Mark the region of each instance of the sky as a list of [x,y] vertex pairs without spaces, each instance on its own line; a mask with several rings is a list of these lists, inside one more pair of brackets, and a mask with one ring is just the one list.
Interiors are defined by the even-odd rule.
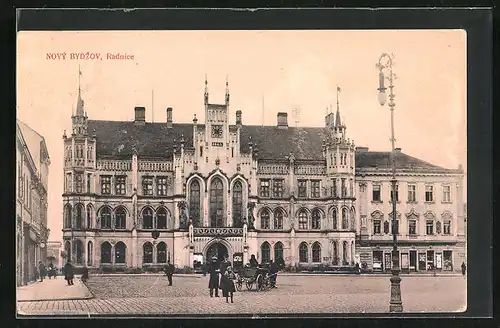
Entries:
[[[357,145],[380,151],[390,151],[390,112],[387,106],[382,107],[378,101],[378,71],[376,65],[382,53],[394,54],[393,70],[397,77],[394,90],[396,103],[394,121],[396,144],[404,153],[446,168],[466,167],[466,33],[462,30],[394,30],[376,31],[307,30],[287,31],[21,31],[17,37],[17,117],[45,137],[51,161],[48,196],[48,224],[51,231],[50,240],[62,240],[63,145],[62,136],[65,129],[71,135],[71,113],[76,108],[79,80],[79,68],[82,94],[89,119],[133,121],[135,106],[146,106],[146,121],[166,122],[166,107],[173,107],[173,122],[192,122],[195,113],[200,123],[204,122],[203,96],[205,75],[207,76],[211,103],[224,103],[225,84],[227,76],[231,95],[230,122],[234,124],[236,110],[241,109],[243,125],[276,125],[276,112],[288,112],[289,125],[322,127],[328,106],[336,107],[337,86],[341,88],[339,99],[341,115],[347,126],[347,135]],[[70,53],[100,54],[100,60],[70,58]],[[107,53],[134,55],[134,60],[107,60]],[[299,116],[293,116],[293,108],[299,108]],[[47,54],[66,54],[58,59]]]

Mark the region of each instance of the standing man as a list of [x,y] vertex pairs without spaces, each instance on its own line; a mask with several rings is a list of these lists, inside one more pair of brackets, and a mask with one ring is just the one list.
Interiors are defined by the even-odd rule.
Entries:
[[210,275],[209,276],[209,283],[210,297],[213,297],[214,291],[215,289],[215,297],[219,297],[218,293],[219,287],[219,271],[220,273],[219,267],[217,264],[217,257],[213,256],[215,257],[212,257],[212,262],[209,268]]
[[46,269],[43,263],[41,262],[43,261],[39,261],[39,267],[38,265],[40,280],[41,278],[40,282],[43,282],[43,280],[46,275]]
[[463,261],[461,267],[462,275],[465,276],[466,272],[466,265]]
[[269,270],[270,276],[270,280],[271,286],[272,288],[276,288],[277,273],[278,273],[279,269],[277,264],[271,260],[270,261],[270,272]]
[[170,262],[170,260],[168,260],[167,263],[167,265],[165,269],[165,272],[167,276],[169,284],[168,285],[168,286],[172,286],[172,278],[174,271],[174,267]]
[[64,267],[65,280],[67,280],[68,286],[73,285],[74,271],[74,269],[71,263],[70,264],[70,260],[69,259]]

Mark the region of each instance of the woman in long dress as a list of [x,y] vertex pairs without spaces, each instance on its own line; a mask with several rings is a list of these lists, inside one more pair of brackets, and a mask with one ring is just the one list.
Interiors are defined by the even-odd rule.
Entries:
[[73,267],[69,260],[68,260],[65,266],[64,267],[65,280],[67,280],[68,284],[69,285],[73,285],[74,272],[74,268]]
[[233,293],[236,291],[235,288],[234,282],[235,276],[230,266],[228,266],[225,272],[222,276],[221,281],[221,286],[223,295],[226,299],[227,304],[228,303],[228,299],[230,296],[231,302],[231,303],[235,303],[233,301]]

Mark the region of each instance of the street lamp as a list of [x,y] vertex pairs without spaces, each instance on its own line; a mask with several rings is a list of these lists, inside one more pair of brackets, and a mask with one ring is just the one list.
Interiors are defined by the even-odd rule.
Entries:
[[[387,98],[386,93],[385,80],[388,79],[389,83],[389,101],[388,105],[391,113],[391,139],[392,149],[391,153],[392,175],[391,183],[392,185],[392,226],[393,242],[391,278],[390,277],[391,287],[390,312],[402,312],[403,310],[400,282],[401,283],[398,251],[397,244],[397,233],[396,229],[397,223],[396,200],[396,181],[395,146],[394,125],[394,115],[395,105],[394,100],[395,96],[393,92],[394,85],[393,83],[396,77],[392,69],[393,62],[391,56],[384,52],[380,57],[377,65],[376,65],[379,70],[379,78],[378,99],[381,106],[385,105]],[[384,69],[389,69],[389,74],[388,78],[384,74]]]

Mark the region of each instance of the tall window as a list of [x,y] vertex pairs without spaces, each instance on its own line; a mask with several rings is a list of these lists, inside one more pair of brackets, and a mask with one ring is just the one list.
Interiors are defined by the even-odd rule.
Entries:
[[308,228],[308,220],[307,213],[305,209],[302,209],[299,213],[298,221],[299,225],[299,229],[303,230],[307,230]]
[[319,210],[318,209],[314,209],[311,215],[312,225],[312,229],[321,229],[321,214]]
[[82,229],[83,222],[84,218],[83,217],[84,213],[84,209],[82,204],[79,204],[75,206],[76,210],[75,227],[77,229]]
[[341,180],[341,197],[344,198],[348,195],[347,194],[346,179],[344,178],[343,178]]
[[150,242],[146,242],[143,246],[143,263],[153,263],[153,246]]
[[75,173],[75,177],[76,191],[78,193],[82,193],[83,191],[83,173]]
[[110,211],[109,207],[104,207],[101,211],[100,215],[101,223],[101,228],[104,229],[111,229],[111,209]]
[[261,229],[270,229],[270,215],[268,210],[267,209],[263,209],[261,212],[260,217],[261,215]]
[[331,214],[332,212],[332,228],[333,230],[337,230],[338,228],[338,216],[337,209],[335,208],[333,208]]
[[158,209],[156,217],[157,223],[156,228],[159,229],[167,229],[167,213],[166,211],[163,207]]
[[338,196],[337,185],[337,179],[333,178],[335,179],[332,179],[332,184],[333,182],[332,189],[332,197],[336,197],[335,198]]
[[451,220],[444,220],[443,223],[443,233],[446,235],[450,235],[451,233]]
[[348,263],[348,257],[347,259],[348,249],[348,244],[345,240],[343,243],[343,261],[344,263]]
[[115,229],[125,229],[126,227],[126,213],[123,207],[118,207],[115,211]]
[[143,223],[142,225],[143,229],[153,229],[153,212],[151,208],[150,207],[146,207],[143,211],[142,216]]
[[93,210],[92,205],[88,204],[87,207],[87,223],[86,227],[89,229],[91,229],[93,225],[92,222],[92,218]]
[[306,263],[308,262],[308,247],[307,243],[303,242],[299,245],[299,262]]
[[432,220],[426,220],[426,234],[429,235],[433,235],[434,233],[434,221]]
[[164,242],[160,242],[157,246],[157,263],[166,263],[167,261],[167,256],[166,245]]
[[320,188],[320,181],[318,180],[314,180],[312,181],[311,182],[311,197],[314,198],[319,198],[321,197]]
[[307,197],[307,181],[305,180],[299,180],[298,183],[298,197],[303,198]]
[[408,202],[416,202],[416,185],[414,184],[408,184]]
[[283,229],[283,211],[280,209],[276,209],[274,213],[274,229]]
[[425,188],[425,201],[428,202],[433,202],[433,186],[431,185],[426,185]]
[[123,264],[126,263],[126,246],[123,242],[119,241],[115,246],[115,263],[119,264]]
[[76,264],[81,265],[85,264],[84,263],[84,258],[83,256],[84,252],[84,248],[83,244],[81,240],[77,240],[74,242],[76,257]]
[[377,220],[373,220],[373,234],[381,234],[381,220],[375,219]]
[[64,247],[67,258],[67,260],[72,260],[72,256],[71,245],[69,241],[66,241]]
[[210,218],[212,227],[219,227],[223,226],[224,207],[223,202],[223,186],[222,181],[218,178],[214,178],[211,183],[210,192]]
[[236,181],[233,186],[233,192],[232,203],[233,207],[232,210],[233,222],[233,226],[237,227],[241,227],[242,225],[242,219],[243,203],[242,190],[243,192],[242,184],[240,181]]
[[126,193],[126,176],[116,176],[115,179],[115,191],[116,195],[125,195]]
[[101,244],[101,258],[100,262],[103,263],[107,264],[111,264],[111,245],[107,242],[105,242]]
[[342,211],[342,228],[343,230],[348,229],[348,212],[346,208],[343,208]]
[[399,201],[399,196],[398,187],[400,186],[396,185],[395,188],[395,197],[394,196],[394,192],[392,184],[391,187],[391,201],[394,201],[394,198],[396,202],[397,201]]
[[162,176],[157,178],[157,195],[160,196],[166,196],[167,194],[167,177]]
[[92,241],[89,241],[87,247],[87,266],[93,266],[93,245]]
[[411,219],[408,221],[409,225],[409,230],[408,228],[409,235],[413,235],[413,236],[417,234],[416,228],[417,226],[416,221],[415,219]]
[[317,263],[321,262],[321,245],[317,242],[315,242],[312,246],[312,261],[313,263]]
[[90,193],[91,191],[91,175],[89,172],[87,175],[87,182],[86,180],[87,188],[87,193]]
[[72,224],[72,206],[68,204],[64,207],[64,228],[71,228]]
[[443,188],[443,192],[442,201],[445,202],[451,202],[451,186],[449,185],[444,185]]
[[100,178],[101,190],[101,194],[111,194],[111,176],[101,176]]
[[372,188],[372,201],[376,202],[380,202],[381,200],[381,185],[377,184],[374,184]]
[[263,197],[269,197],[269,185],[270,183],[268,179],[264,179],[266,180],[260,180],[260,196]]
[[276,198],[282,198],[283,196],[283,190],[284,180],[282,179],[276,179],[274,180],[273,181],[273,197]]
[[143,195],[148,196],[152,196],[153,194],[153,177],[148,176],[144,176],[142,181],[143,193]]
[[190,187],[190,194],[189,205],[190,203],[189,211],[191,218],[192,218],[194,227],[199,227],[200,225],[200,185],[198,181],[199,180],[194,179],[191,184]]
[[282,259],[284,260],[283,248],[283,244],[280,242],[276,242],[274,246],[274,258],[275,262],[280,259]]
[[268,242],[264,242],[261,246],[261,255],[262,263],[268,263],[270,260],[270,246]]

